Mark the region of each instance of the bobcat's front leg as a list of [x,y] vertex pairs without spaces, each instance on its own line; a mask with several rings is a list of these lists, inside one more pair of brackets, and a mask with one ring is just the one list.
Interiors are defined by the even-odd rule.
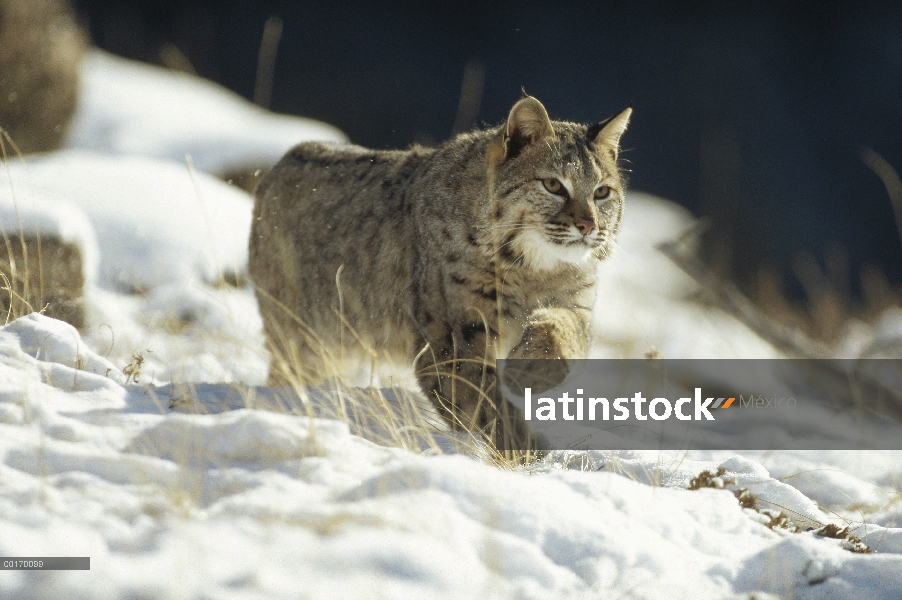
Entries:
[[496,406],[496,371],[494,360],[485,356],[493,340],[486,341],[485,329],[482,323],[465,323],[448,336],[430,341],[430,352],[423,354],[417,368],[420,385],[453,428],[459,430],[480,431],[501,450],[512,450],[517,452],[537,449],[537,443],[523,420],[522,415],[506,402],[503,406]]
[[544,391],[562,382],[570,371],[568,360],[585,358],[589,348],[590,313],[585,309],[555,308],[536,309],[529,317],[521,339],[508,356],[511,359],[521,359],[517,368],[507,368],[504,374],[504,382],[516,393],[522,393],[525,387],[530,387],[536,392]]

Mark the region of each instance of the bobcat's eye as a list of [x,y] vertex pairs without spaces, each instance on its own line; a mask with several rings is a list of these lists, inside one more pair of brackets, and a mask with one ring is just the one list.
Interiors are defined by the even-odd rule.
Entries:
[[611,196],[611,190],[610,186],[603,185],[596,189],[594,193],[594,198],[596,201],[609,199]]
[[554,178],[546,178],[541,181],[546,190],[553,194],[560,195],[563,187],[560,181]]

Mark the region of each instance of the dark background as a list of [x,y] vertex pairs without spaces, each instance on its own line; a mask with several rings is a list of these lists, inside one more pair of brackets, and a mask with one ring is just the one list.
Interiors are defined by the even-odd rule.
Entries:
[[491,125],[502,121],[523,87],[543,102],[553,118],[589,122],[610,116],[631,103],[636,113],[623,141],[633,188],[665,196],[712,220],[707,259],[747,283],[761,265],[775,265],[787,276],[788,294],[798,296],[802,288],[792,278],[793,266],[804,252],[823,263],[846,255],[852,290],[864,265],[878,265],[894,283],[902,282],[902,248],[888,195],[880,179],[861,161],[861,147],[871,148],[902,171],[902,3],[782,3],[749,5],[720,2],[699,3],[511,2],[406,3],[81,0],[76,3],[97,45],[118,54],[161,64],[177,49],[196,71],[252,98],[265,19],[279,15],[284,23],[275,66],[271,100],[273,110],[312,117],[339,126],[355,143],[378,148],[404,147],[413,142],[440,142],[452,133],[466,64],[485,67],[485,83],[477,122]]

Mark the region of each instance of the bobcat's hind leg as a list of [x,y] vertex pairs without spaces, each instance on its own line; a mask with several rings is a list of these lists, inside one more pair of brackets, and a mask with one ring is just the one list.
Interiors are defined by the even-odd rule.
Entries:
[[258,301],[263,322],[266,348],[270,358],[267,386],[303,387],[320,384],[335,374],[339,366],[334,347],[330,348],[310,327],[300,322],[281,306],[258,294]]
[[315,386],[321,384],[329,378],[329,370],[327,361],[312,350],[309,344],[294,338],[281,343],[273,343],[267,339],[267,347],[270,357],[269,373],[267,382],[267,386],[281,386],[298,387]]

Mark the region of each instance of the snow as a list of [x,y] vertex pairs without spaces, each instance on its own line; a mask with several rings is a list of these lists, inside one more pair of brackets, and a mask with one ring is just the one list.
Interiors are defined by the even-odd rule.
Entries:
[[190,155],[198,169],[221,175],[235,169],[257,168],[274,164],[289,148],[303,140],[346,142],[346,137],[334,127],[309,119],[273,114],[258,107],[234,93],[208,80],[124,59],[93,48],[83,62],[79,98],[73,123],[64,142],[68,147],[122,155],[153,157],[183,163],[186,155]]
[[[83,332],[39,314],[27,315],[0,328],[0,556],[91,556],[91,571],[28,572],[0,570],[0,596],[15,598],[744,598],[898,598],[902,580],[902,452],[556,451],[529,468],[506,469],[493,464],[479,444],[444,431],[424,431],[409,417],[402,429],[391,420],[423,399],[416,391],[325,389],[294,391],[263,388],[267,370],[260,319],[250,287],[225,285],[221,276],[244,272],[251,203],[247,195],[205,174],[248,160],[273,157],[312,132],[334,130],[262,126],[280,119],[246,105],[210,84],[96,53],[86,63],[85,95],[69,148],[56,154],[13,161],[0,174],[0,221],[8,232],[27,228],[76,242],[86,256],[88,325]],[[691,216],[664,200],[633,191],[629,196],[618,252],[599,271],[605,285],[596,307],[594,356],[637,357],[654,348],[664,357],[775,357],[777,352],[740,323],[692,301],[696,286],[652,248],[691,225]],[[742,506],[732,492],[741,487],[753,492],[760,508],[785,512],[797,525],[848,525],[874,552],[851,553],[836,539],[766,525],[768,515]],[[899,313],[887,313],[874,329],[858,323],[837,348],[864,348],[898,339]],[[687,490],[691,478],[720,468],[726,489]],[[332,417],[340,402],[366,412],[341,420]]]
[[39,236],[51,236],[78,247],[81,253],[85,279],[90,284],[95,283],[100,257],[100,251],[95,231],[84,213],[67,203],[64,196],[57,196],[51,191],[45,191],[28,187],[18,188],[13,185],[9,177],[11,171],[7,170],[0,171],[0,231],[5,242],[10,236],[21,235],[27,238]]
[[605,268],[599,270],[599,288],[606,291],[598,296],[595,308],[595,328],[596,346],[590,354],[591,358],[641,358],[650,350],[656,350],[662,358],[777,358],[779,353],[738,321],[715,311],[701,311],[691,297],[698,291],[697,285],[654,247],[661,242],[670,241],[692,227],[692,216],[679,206],[647,194],[631,192],[613,259],[605,262]]
[[[168,398],[152,398],[152,388],[125,384],[113,365],[84,346],[76,330],[35,313],[0,329],[0,412],[2,555],[91,555],[92,572],[0,572],[0,587],[14,597],[293,597],[301,590],[313,597],[514,597],[518,598],[599,597],[628,593],[640,598],[723,597],[760,590],[802,598],[845,597],[893,598],[902,574],[902,531],[872,526],[866,540],[881,551],[869,556],[842,550],[835,540],[767,528],[726,490],[682,490],[689,476],[719,465],[742,486],[785,510],[825,524],[835,519],[795,487],[772,477],[761,463],[745,457],[661,464],[660,453],[621,454],[618,469],[584,470],[563,468],[563,462],[546,461],[533,473],[504,471],[463,455],[429,456],[374,444],[350,433],[347,423],[260,410],[235,409],[216,414],[184,414],[167,410]],[[655,470],[667,475],[653,484],[645,477]]]
[[[91,279],[108,288],[145,290],[169,283],[180,283],[196,278],[215,283],[223,273],[243,272],[247,259],[247,244],[235,243],[249,232],[252,203],[246,193],[207,174],[190,170],[187,165],[140,157],[118,157],[76,150],[33,158],[11,160],[5,173],[0,170],[0,189],[59,199],[55,202],[69,213],[80,212],[79,231],[87,230],[99,245],[99,273],[90,273]],[[16,226],[14,213],[7,211],[1,215],[8,231]],[[20,213],[32,213],[28,199],[20,203]],[[70,217],[67,213],[59,218],[67,224]],[[90,227],[83,225],[86,216]]]

